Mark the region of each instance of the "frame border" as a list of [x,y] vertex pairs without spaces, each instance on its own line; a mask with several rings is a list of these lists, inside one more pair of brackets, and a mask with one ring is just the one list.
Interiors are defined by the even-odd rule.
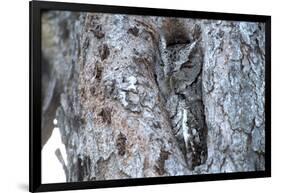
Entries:
[[[29,192],[35,192],[54,191],[86,189],[103,188],[148,185],[181,183],[207,181],[226,180],[253,178],[271,177],[271,16],[263,15],[256,15],[225,13],[213,12],[191,11],[137,7],[135,7],[101,5],[57,2],[38,1],[30,1],[29,4],[29,90],[29,169]],[[41,177],[41,87],[41,14],[43,10],[79,11],[80,12],[94,12],[136,15],[191,18],[205,19],[243,21],[256,22],[264,22],[266,32],[265,47],[266,51],[265,58],[265,126],[265,171],[242,172],[228,173],[207,174],[184,176],[158,177],[150,178],[139,178],[97,181],[77,182],[42,184]]]

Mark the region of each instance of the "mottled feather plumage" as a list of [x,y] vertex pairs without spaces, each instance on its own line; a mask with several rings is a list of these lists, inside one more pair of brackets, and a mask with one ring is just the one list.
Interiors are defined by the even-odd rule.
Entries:
[[165,66],[166,67],[165,72],[166,75],[170,75],[180,70],[182,66],[188,62],[190,58],[190,55],[196,46],[197,42],[198,41],[195,41],[189,44],[178,44],[167,46],[164,50],[162,54],[162,58]]

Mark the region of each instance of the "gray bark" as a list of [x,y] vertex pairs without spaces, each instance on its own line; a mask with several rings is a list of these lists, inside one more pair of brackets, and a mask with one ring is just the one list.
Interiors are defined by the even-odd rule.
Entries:
[[203,100],[205,107],[205,113],[208,130],[208,159],[204,171],[213,173],[218,172],[249,171],[265,170],[264,160],[265,146],[265,138],[264,133],[265,129],[264,120],[264,92],[265,84],[264,80],[265,66],[265,33],[264,24],[240,22],[206,22],[206,27],[202,28],[207,31],[205,33],[205,61],[203,67],[203,85],[202,89],[203,93]]
[[56,152],[60,161],[64,166],[67,181],[83,181],[196,174],[264,170],[264,54],[264,24],[258,23],[201,20],[189,19],[100,14],[91,13],[47,12],[42,16],[43,26],[42,30],[44,65],[42,89],[43,98],[42,127],[42,146],[46,143],[52,131],[54,117],[58,120],[62,141],[65,145],[68,159],[63,161],[60,153]]

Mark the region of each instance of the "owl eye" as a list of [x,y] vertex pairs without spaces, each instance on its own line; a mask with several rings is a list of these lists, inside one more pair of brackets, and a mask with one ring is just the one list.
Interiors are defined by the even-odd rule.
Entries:
[[187,68],[192,68],[194,65],[192,63],[188,61],[189,62],[184,63],[182,66],[182,68],[186,67]]

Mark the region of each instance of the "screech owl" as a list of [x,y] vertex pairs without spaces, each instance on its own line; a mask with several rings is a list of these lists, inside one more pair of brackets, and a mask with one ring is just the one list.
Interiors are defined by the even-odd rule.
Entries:
[[[202,68],[203,58],[201,40],[197,35],[194,39],[187,39],[186,43],[183,41],[170,43],[167,45],[164,35],[160,40],[159,50],[162,62],[164,81],[160,81],[159,87],[165,98],[166,102],[166,107],[168,110],[171,121],[172,130],[178,141],[181,149],[185,155],[186,161],[188,168],[192,169],[198,165],[202,164],[206,158],[206,150],[204,128],[205,128],[204,117],[202,114],[203,108],[200,91],[201,89],[201,82],[200,73]],[[193,27],[197,29],[199,27]]]

